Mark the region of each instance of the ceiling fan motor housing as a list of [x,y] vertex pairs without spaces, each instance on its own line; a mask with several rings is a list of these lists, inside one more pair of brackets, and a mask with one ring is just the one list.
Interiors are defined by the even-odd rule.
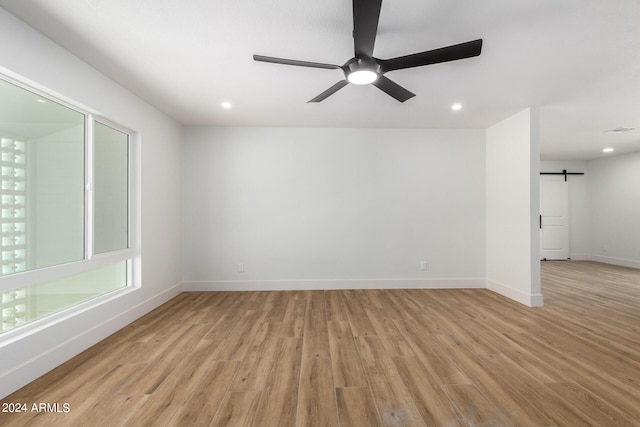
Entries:
[[373,59],[352,58],[341,67],[347,80],[352,83],[358,85],[362,85],[372,83],[378,79],[383,74],[380,65]]
[[342,68],[344,72],[347,77],[352,73],[358,71],[371,71],[381,76],[382,72],[380,65],[373,59],[368,59],[352,58],[344,64]]

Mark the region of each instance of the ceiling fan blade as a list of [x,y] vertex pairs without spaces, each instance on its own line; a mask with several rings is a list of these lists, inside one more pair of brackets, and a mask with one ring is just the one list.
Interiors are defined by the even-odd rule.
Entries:
[[322,101],[342,88],[348,84],[348,80],[343,80],[338,82],[314,98],[308,101],[308,103],[315,102],[320,102]]
[[295,60],[279,58],[259,55],[253,55],[253,59],[256,61],[267,62],[286,65],[302,66],[307,67],[329,69],[340,69],[341,67],[337,65],[304,61]]
[[404,102],[409,99],[416,95],[391,80],[381,74],[377,80],[372,83],[375,86],[400,102]]
[[353,30],[355,58],[371,58],[373,54],[382,0],[353,0]]
[[385,60],[378,60],[382,70],[386,72],[394,70],[403,69],[427,65],[457,60],[476,56],[480,55],[482,48],[482,39],[475,40],[442,48],[409,55]]

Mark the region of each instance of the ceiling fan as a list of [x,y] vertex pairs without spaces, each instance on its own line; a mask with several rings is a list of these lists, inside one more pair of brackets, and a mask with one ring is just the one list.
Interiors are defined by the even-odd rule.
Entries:
[[380,59],[373,57],[373,53],[377,30],[382,0],[353,0],[353,32],[355,56],[341,66],[330,64],[287,59],[258,55],[252,55],[255,61],[267,62],[279,64],[329,69],[341,69],[345,75],[345,79],[338,82],[308,102],[320,102],[350,83],[357,84],[372,84],[400,102],[404,102],[416,95],[389,79],[384,74],[390,71],[464,59],[480,55],[482,47],[482,39],[476,40],[432,50],[389,59]]

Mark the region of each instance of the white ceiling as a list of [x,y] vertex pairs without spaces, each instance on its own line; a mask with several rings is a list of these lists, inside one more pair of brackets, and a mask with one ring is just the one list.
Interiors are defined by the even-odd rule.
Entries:
[[[604,146],[614,146],[617,154],[640,150],[640,0],[383,0],[374,56],[384,59],[432,49],[480,38],[485,40],[481,57],[388,73],[388,77],[418,95],[402,104],[374,87],[349,85],[319,104],[306,102],[343,78],[342,71],[279,65],[252,61],[255,54],[341,65],[353,56],[351,1],[347,0],[0,0],[1,6],[184,125],[315,127],[485,128],[529,106],[541,106],[541,138],[543,159],[589,159],[601,157]],[[619,126],[639,129],[629,133],[604,133]],[[462,102],[463,110],[452,113],[450,104]],[[227,111],[219,105],[226,100],[234,105]]]

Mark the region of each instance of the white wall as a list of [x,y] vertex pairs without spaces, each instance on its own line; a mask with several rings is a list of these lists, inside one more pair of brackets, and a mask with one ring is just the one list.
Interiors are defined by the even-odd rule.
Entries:
[[116,299],[59,321],[55,324],[38,331],[0,343],[0,396],[4,396],[46,372],[86,348],[112,333],[179,292],[182,275],[181,198],[181,152],[182,130],[179,125],[69,53],[0,8],[0,72],[10,77],[20,79],[79,104],[139,133],[141,162],[139,177],[142,194],[140,203],[142,250],[141,288]]
[[[185,289],[263,289],[365,287],[484,287],[484,254],[485,228],[484,181],[485,171],[484,132],[479,130],[214,128],[187,128],[184,158],[184,271]],[[421,261],[427,261],[427,271],[421,271]],[[244,264],[244,272],[238,272],[238,263]]]
[[632,267],[640,268],[640,152],[630,154],[608,157],[588,162],[587,171],[589,182],[589,206],[588,210],[590,214],[590,253],[593,260]]
[[539,146],[538,135],[539,125],[537,109],[532,108],[523,111],[487,129],[486,136],[486,273],[488,288],[530,306],[542,305],[542,296],[540,292],[539,239],[538,228],[539,198]]

